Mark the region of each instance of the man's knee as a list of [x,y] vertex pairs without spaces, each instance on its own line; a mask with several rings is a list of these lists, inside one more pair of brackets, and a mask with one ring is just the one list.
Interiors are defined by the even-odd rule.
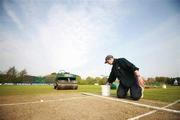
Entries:
[[139,93],[135,93],[131,95],[132,99],[135,100],[139,100],[141,98],[142,94],[141,93],[137,94]]
[[133,85],[135,86],[132,86],[130,90],[131,96],[132,99],[135,100],[139,100],[141,98],[142,94],[142,90],[139,86]]
[[124,87],[121,83],[118,87],[117,93],[117,97],[120,98],[125,98],[127,95],[128,88]]
[[127,96],[126,93],[118,92],[117,93],[117,97],[120,98],[125,98]]

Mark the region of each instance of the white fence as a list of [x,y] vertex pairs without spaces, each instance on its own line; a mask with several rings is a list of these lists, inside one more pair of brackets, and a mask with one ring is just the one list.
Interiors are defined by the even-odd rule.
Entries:
[[47,84],[49,83],[2,83],[4,84],[0,83],[0,85],[53,85],[53,83]]

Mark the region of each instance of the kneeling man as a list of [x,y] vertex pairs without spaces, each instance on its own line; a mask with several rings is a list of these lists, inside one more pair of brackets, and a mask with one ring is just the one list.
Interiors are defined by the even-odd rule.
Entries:
[[113,55],[107,55],[105,59],[105,63],[107,63],[112,66],[111,72],[108,79],[107,84],[112,84],[116,79],[117,77],[120,81],[120,83],[117,92],[117,97],[120,98],[125,98],[127,95],[128,90],[130,89],[130,94],[132,99],[137,100],[138,100],[143,97],[144,85],[144,81],[141,77],[139,72],[139,68],[138,68],[133,64],[124,58],[119,58],[117,59],[112,56]]

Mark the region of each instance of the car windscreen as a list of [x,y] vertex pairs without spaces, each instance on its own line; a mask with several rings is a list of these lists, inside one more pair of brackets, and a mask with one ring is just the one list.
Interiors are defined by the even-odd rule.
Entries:
[[70,77],[58,77],[57,80],[76,80],[76,78]]

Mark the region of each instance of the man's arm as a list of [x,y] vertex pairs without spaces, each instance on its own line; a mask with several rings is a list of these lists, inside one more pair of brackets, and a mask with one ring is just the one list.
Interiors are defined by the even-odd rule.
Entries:
[[139,70],[140,69],[133,64],[124,58],[122,58],[123,61],[127,67],[129,69],[133,72],[134,72],[135,77],[137,78],[138,82],[141,87],[144,87],[144,81],[141,76]]
[[134,72],[136,79],[137,77],[138,82],[141,87],[144,87],[144,81],[141,76],[139,70],[135,70]]
[[110,74],[107,82],[109,83],[113,83],[116,79],[116,77],[113,70],[113,68],[112,66],[111,73]]

